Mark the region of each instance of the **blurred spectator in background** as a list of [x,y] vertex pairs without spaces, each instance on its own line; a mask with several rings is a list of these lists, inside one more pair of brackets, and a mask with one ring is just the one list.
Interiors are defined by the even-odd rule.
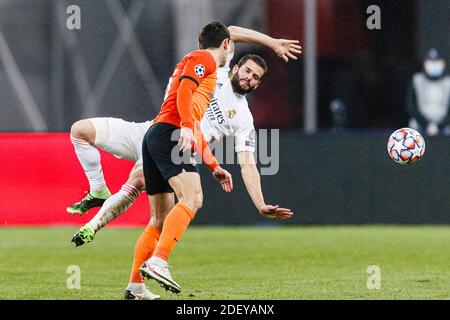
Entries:
[[449,110],[450,104],[450,76],[445,74],[445,69],[446,65],[445,60],[441,57],[436,49],[432,48],[428,52],[423,63],[423,71],[413,75],[412,82],[407,93],[407,108],[410,118],[409,126],[431,136],[439,134],[450,134],[450,114]]
[[347,106],[339,99],[334,99],[330,104],[330,110],[332,114],[333,128],[334,131],[341,131],[345,128],[347,121]]

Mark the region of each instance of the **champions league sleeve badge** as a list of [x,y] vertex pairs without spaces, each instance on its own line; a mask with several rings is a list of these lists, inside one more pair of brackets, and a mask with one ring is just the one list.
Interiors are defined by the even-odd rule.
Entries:
[[203,77],[205,73],[206,69],[205,68],[202,64],[197,64],[194,68],[194,70],[195,74],[199,77]]

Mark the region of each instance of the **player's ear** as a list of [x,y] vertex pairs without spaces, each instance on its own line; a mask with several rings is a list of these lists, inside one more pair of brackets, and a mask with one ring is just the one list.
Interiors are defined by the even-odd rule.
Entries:
[[232,69],[232,73],[233,75],[237,73],[235,72],[237,72],[239,68],[237,64],[235,64]]
[[228,39],[224,39],[222,43],[222,46],[225,51],[227,51],[229,46],[229,39],[227,38]]

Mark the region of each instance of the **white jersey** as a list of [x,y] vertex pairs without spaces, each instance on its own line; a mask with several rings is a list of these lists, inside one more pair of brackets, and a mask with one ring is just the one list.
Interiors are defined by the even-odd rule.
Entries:
[[253,118],[248,106],[248,103],[244,95],[238,94],[234,92],[228,75],[230,70],[230,63],[234,55],[229,53],[225,67],[217,68],[217,83],[214,96],[201,121],[201,130],[205,138],[208,143],[219,141],[225,136],[235,136],[235,152],[247,151],[254,152],[255,148],[255,131],[253,123]]

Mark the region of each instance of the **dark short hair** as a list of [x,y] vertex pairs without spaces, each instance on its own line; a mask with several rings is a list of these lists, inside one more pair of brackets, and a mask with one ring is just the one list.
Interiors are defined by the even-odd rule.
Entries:
[[267,65],[265,61],[261,56],[254,54],[246,54],[239,60],[238,65],[239,69],[243,64],[245,64],[246,61],[251,60],[255,62],[258,65],[264,70],[264,74],[267,73],[268,69]]
[[199,36],[198,40],[200,49],[219,48],[225,39],[230,39],[230,34],[228,28],[220,22],[211,22],[203,27]]

